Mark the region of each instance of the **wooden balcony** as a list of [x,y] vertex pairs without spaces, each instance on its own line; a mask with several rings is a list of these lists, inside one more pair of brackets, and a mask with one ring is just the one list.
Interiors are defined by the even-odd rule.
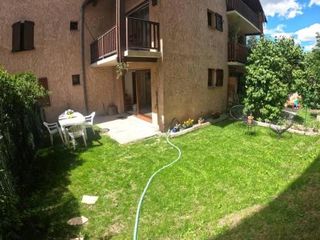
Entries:
[[241,44],[237,43],[228,43],[228,62],[244,64],[246,63],[248,54],[248,48],[245,46]]
[[106,58],[117,53],[117,27],[115,26],[94,41],[91,45],[91,63],[93,63],[105,58]]
[[[152,58],[158,55],[152,55],[152,53],[160,53],[160,27],[159,23],[128,17],[126,19],[125,30],[126,38],[125,49],[121,49],[120,51],[124,51],[124,56],[131,59],[135,57]],[[103,59],[105,59],[111,56],[119,53],[119,46],[120,46],[118,38],[119,34],[118,29],[116,26],[109,30],[97,39],[91,44],[91,63],[95,63]],[[134,53],[134,56],[129,54]]]
[[[258,31],[256,32],[262,32],[262,24],[260,20],[259,14],[255,12],[245,3],[241,0],[227,0],[227,12],[236,12],[239,14],[255,27]],[[239,20],[236,21],[239,22]]]

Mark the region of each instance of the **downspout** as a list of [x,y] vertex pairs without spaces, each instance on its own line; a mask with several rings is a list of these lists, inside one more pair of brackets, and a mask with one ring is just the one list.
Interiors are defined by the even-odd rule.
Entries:
[[84,30],[84,26],[85,16],[84,18],[85,12],[85,7],[89,4],[90,0],[84,0],[83,5],[82,3],[80,13],[81,15],[80,37],[80,41],[81,59],[81,73],[83,81],[84,102],[86,114],[87,112],[88,114],[88,106],[87,87],[86,80],[85,57],[85,43],[84,36],[85,38]]

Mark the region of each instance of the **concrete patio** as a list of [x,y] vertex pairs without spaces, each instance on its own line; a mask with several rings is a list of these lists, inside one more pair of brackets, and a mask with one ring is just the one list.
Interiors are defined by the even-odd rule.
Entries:
[[109,136],[116,141],[121,144],[126,144],[137,141],[152,137],[161,133],[158,127],[153,125],[150,123],[142,120],[132,115],[127,115],[121,114],[123,115],[107,116],[97,116],[95,119],[95,124],[102,129],[107,130]]

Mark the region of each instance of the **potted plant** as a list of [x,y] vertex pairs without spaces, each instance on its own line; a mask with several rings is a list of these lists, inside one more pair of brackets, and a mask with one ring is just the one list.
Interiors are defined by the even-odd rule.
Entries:
[[181,125],[180,124],[176,124],[172,129],[171,131],[174,133],[179,132],[181,127]]
[[203,117],[200,117],[198,120],[198,124],[200,125],[204,123],[205,121]]
[[184,129],[191,128],[193,126],[194,122],[194,120],[189,118],[189,119],[183,122],[182,126]]
[[248,125],[252,125],[253,123],[254,118],[251,113],[248,117],[247,121]]
[[73,116],[74,111],[70,109],[68,109],[65,113],[65,114],[67,117],[68,118],[72,118]]
[[125,75],[129,68],[129,65],[125,62],[119,62],[116,66],[117,79],[119,79],[123,77]]

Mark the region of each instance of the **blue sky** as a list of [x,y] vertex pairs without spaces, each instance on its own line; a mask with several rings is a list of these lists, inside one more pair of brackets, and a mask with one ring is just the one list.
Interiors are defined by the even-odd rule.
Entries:
[[320,0],[260,0],[263,6],[268,22],[265,28],[265,34],[274,37],[279,37],[281,36],[294,38],[296,42],[302,45],[306,51],[310,51],[315,44],[315,33],[318,32],[320,33]]

